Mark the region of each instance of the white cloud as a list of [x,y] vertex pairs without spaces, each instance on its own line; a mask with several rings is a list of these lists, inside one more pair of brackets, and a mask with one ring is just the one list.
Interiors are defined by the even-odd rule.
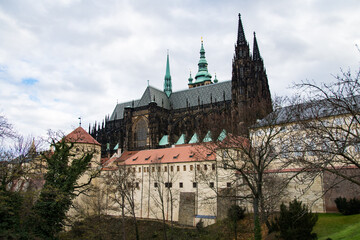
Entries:
[[[357,29],[360,24],[358,13],[360,9],[360,2],[353,0],[346,3],[335,1],[189,1],[100,1],[63,0],[59,1],[41,0],[37,1],[19,0],[0,2],[0,113],[5,114],[20,132],[35,135],[44,135],[49,128],[62,130],[69,133],[78,123],[78,117],[82,116],[84,128],[96,120],[100,121],[107,114],[111,113],[117,101],[121,102],[139,98],[145,89],[148,79],[154,87],[162,89],[165,70],[166,50],[170,48],[170,59],[173,88],[177,90],[186,88],[190,69],[196,75],[200,44],[200,37],[204,37],[206,55],[212,75],[216,72],[219,81],[231,79],[231,65],[237,28],[237,13],[241,12],[247,39],[251,47],[253,39],[252,32],[256,31],[261,54],[264,59],[272,92],[279,95],[293,92],[286,88],[292,83],[307,79],[313,79],[317,81],[329,81],[333,73],[338,73],[340,67],[356,68],[360,60],[354,44],[360,44],[360,34]],[[39,81],[32,86],[25,86],[20,84],[23,78],[32,78]]]

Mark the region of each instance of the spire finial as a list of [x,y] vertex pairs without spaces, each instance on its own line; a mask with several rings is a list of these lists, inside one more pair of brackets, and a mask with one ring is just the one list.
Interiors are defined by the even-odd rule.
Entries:
[[81,117],[77,118],[79,119],[79,127],[81,127]]
[[257,42],[255,30],[253,34],[254,34],[254,36],[253,55],[253,60],[260,60],[261,58]]
[[164,84],[164,91],[168,97],[171,95],[172,91],[172,87],[170,71],[169,60],[169,51],[167,48],[167,55],[166,72]]

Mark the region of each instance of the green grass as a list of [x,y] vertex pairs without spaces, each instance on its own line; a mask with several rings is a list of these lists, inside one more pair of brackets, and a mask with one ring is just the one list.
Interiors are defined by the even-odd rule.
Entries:
[[356,240],[360,239],[360,214],[354,215],[345,216],[338,213],[330,213],[326,214],[318,214],[319,219],[313,231],[317,233],[319,240],[325,240],[330,237],[332,240]]

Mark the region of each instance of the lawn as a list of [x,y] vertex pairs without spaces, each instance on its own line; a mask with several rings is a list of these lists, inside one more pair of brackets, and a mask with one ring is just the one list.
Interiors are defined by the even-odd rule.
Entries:
[[360,239],[360,214],[354,215],[345,216],[338,213],[330,213],[326,214],[318,214],[319,219],[313,231],[317,233],[319,240],[325,240],[330,237],[332,240],[356,240]]

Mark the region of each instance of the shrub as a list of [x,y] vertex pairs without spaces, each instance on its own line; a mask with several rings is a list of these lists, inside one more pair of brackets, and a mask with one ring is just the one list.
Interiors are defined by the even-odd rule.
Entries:
[[335,201],[338,211],[344,215],[349,215],[356,214],[360,213],[360,200],[353,198],[348,201],[347,200],[347,199],[343,197],[339,197],[335,199]]
[[243,208],[237,205],[232,205],[228,210],[228,218],[232,223],[234,232],[235,240],[237,239],[237,221],[243,219],[245,216],[245,208]]
[[308,240],[317,239],[316,233],[311,233],[318,219],[317,215],[308,210],[308,208],[299,201],[295,200],[290,202],[288,207],[281,203],[280,210],[280,215],[273,220],[269,229],[269,233],[273,231],[279,232],[280,236],[279,237],[283,239],[302,240]]

